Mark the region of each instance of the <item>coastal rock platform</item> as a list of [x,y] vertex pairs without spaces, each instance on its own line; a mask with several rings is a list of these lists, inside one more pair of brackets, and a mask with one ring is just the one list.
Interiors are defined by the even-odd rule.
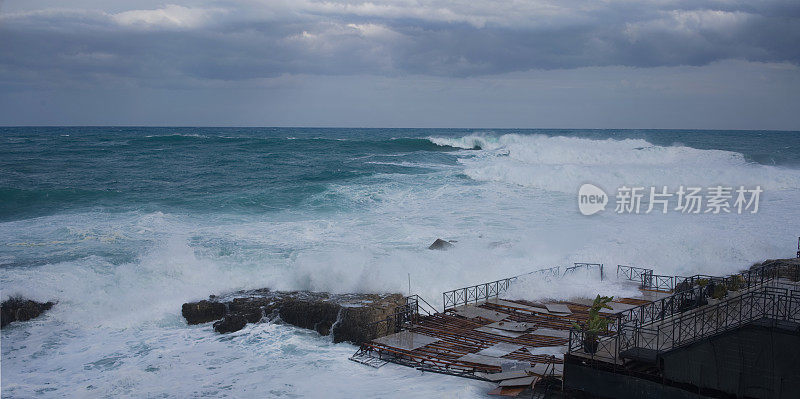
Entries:
[[405,305],[405,297],[400,294],[335,294],[304,291],[283,292],[264,289],[237,292],[223,296],[210,296],[208,300],[182,304],[182,314],[189,324],[198,324],[214,321],[213,328],[220,333],[234,332],[244,328],[246,324],[267,320],[281,321],[299,327],[314,330],[323,335],[331,335],[334,342],[343,342],[347,341],[360,344],[390,333],[389,326],[377,322],[386,318],[394,313],[397,307]]
[[3,301],[1,307],[0,328],[4,328],[10,323],[16,321],[27,321],[37,317],[54,306],[54,302],[38,302],[24,298],[14,297]]

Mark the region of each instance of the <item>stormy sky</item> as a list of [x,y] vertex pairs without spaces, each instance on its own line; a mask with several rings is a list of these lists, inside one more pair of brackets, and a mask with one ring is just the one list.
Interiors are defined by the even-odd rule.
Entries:
[[438,0],[358,1],[354,0],[222,1],[79,0],[67,1],[8,0],[0,2],[0,125],[175,125],[536,128],[663,128],[800,130],[800,3],[796,0],[548,0],[542,1]]

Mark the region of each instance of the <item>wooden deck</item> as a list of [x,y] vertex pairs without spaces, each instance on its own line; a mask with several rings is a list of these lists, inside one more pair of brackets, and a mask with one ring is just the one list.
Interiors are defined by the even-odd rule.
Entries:
[[[523,375],[540,377],[561,375],[563,356],[567,349],[570,329],[574,323],[586,322],[588,315],[588,304],[562,301],[545,303],[516,300],[491,299],[477,304],[465,305],[429,316],[424,316],[400,334],[381,338],[365,344],[362,349],[375,357],[425,370],[493,381],[491,374],[503,372],[517,372]],[[647,303],[645,299],[621,298],[614,301],[616,311]],[[415,339],[418,345],[407,344]]]

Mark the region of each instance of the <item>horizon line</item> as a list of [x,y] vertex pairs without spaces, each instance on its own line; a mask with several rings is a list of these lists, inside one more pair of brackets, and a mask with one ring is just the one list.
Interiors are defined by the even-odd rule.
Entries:
[[800,130],[729,128],[615,128],[560,127],[429,127],[423,126],[397,127],[387,126],[383,127],[337,126],[302,126],[280,125],[271,126],[265,125],[156,125],[144,124],[98,125],[68,124],[64,125],[0,125],[0,129],[7,128],[226,128],[273,129],[358,129],[367,130],[390,129],[401,130],[424,129],[465,130],[473,129],[478,130],[592,130],[596,131],[623,130],[654,131],[741,131],[766,132],[800,132]]

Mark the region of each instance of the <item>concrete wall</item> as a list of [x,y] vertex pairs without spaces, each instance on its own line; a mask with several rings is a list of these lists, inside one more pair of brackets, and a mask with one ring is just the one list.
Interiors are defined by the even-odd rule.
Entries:
[[687,347],[662,355],[663,377],[668,380],[691,384],[698,387],[730,393],[740,397],[771,398],[800,398],[800,333],[775,327],[751,325],[699,342]]
[[705,397],[680,389],[672,387],[655,382],[626,375],[601,370],[576,363],[568,360],[564,366],[564,387],[568,390],[580,390],[584,395],[575,396],[622,399],[639,399],[643,398],[654,399],[696,399]]

